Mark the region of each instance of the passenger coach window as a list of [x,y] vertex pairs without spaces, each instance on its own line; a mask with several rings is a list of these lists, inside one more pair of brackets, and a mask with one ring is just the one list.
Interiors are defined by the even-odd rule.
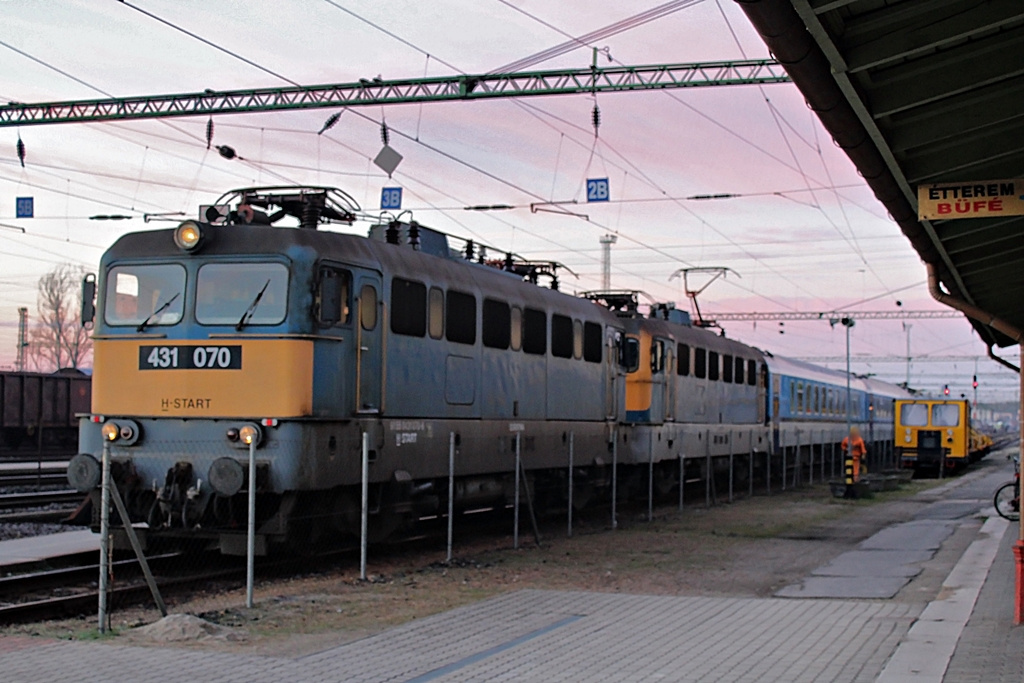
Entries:
[[485,347],[500,349],[508,349],[511,335],[511,318],[509,305],[503,302],[489,299],[485,299],[483,303],[482,338]]
[[419,337],[426,335],[427,319],[426,294],[427,289],[424,284],[396,277],[392,279],[390,322],[391,331],[397,334]]
[[706,378],[707,374],[707,353],[705,349],[701,348],[694,348],[694,373],[695,377],[702,379]]
[[476,301],[474,296],[456,291],[448,290],[446,298],[447,317],[446,326],[446,336],[449,341],[466,344],[475,344],[476,338]]
[[207,263],[199,268],[197,284],[196,320],[203,325],[272,325],[284,321],[287,306],[288,270],[285,265],[277,263]]
[[712,351],[708,351],[708,379],[716,382],[719,378],[719,353]]
[[733,383],[734,358],[732,355],[726,354],[723,355],[722,378],[724,382]]
[[523,333],[522,347],[525,353],[541,355],[547,353],[547,326],[546,313],[537,309],[525,308],[523,315]]
[[734,380],[736,384],[744,384],[744,371],[745,363],[743,358],[737,357],[735,359],[735,371]]
[[104,320],[111,325],[139,325],[153,315],[147,325],[173,325],[182,319],[186,274],[182,265],[163,265],[133,265],[115,266],[108,271],[105,285]]
[[677,346],[677,367],[676,369],[677,375],[686,376],[690,374],[690,347],[686,344],[679,343]]
[[551,352],[553,356],[563,358],[571,358],[573,349],[573,339],[572,320],[568,317],[556,314],[551,316]]
[[932,406],[932,426],[937,427],[954,427],[959,426],[960,420],[960,407],[955,404],[936,404]]
[[751,386],[756,386],[757,382],[757,365],[756,361],[752,360],[747,360],[747,384]]
[[441,289],[433,287],[429,291],[429,319],[428,321],[430,338],[441,340],[444,334],[444,295]]
[[583,332],[583,357],[585,361],[599,363],[602,361],[603,337],[601,324],[585,322]]

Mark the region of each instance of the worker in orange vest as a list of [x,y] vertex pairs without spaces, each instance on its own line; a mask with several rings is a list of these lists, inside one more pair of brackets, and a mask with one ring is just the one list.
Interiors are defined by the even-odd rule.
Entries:
[[861,467],[861,460],[866,454],[866,444],[861,436],[857,427],[853,426],[850,430],[849,436],[844,438],[841,443],[841,448],[844,453],[848,453],[853,462],[853,478],[854,482],[858,481]]

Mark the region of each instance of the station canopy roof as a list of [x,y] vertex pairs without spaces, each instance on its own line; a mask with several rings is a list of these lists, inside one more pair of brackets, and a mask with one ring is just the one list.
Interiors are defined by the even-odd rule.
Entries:
[[[845,150],[925,262],[933,264],[946,291],[1019,329],[1024,329],[1024,216],[975,217],[950,220],[918,220],[918,186],[941,183],[980,185],[984,181],[1018,179],[1016,195],[1024,195],[1024,0],[736,0],[837,142]],[[985,342],[1006,346],[1014,341],[982,323],[971,320]]]

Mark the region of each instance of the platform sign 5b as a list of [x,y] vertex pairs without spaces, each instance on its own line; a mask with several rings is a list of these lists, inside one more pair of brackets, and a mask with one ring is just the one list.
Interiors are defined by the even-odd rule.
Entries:
[[398,187],[386,187],[382,189],[380,205],[380,209],[385,210],[397,210],[401,208],[402,198],[402,188]]
[[608,178],[596,178],[594,179],[587,179],[587,202],[604,202],[609,201],[610,196],[609,189],[609,183]]
[[1010,179],[968,182],[927,184],[918,186],[918,200],[919,220],[940,220],[1024,215],[1024,179]]

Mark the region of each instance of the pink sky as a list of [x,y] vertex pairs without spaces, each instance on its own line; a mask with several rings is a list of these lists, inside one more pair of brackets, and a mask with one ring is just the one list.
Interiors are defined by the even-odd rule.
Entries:
[[[646,290],[657,299],[682,299],[681,289],[668,275],[684,265],[729,266],[743,276],[714,283],[701,300],[705,311],[825,310],[879,295],[867,309],[935,308],[924,287],[924,271],[916,255],[789,84],[600,95],[602,123],[596,145],[590,123],[593,98],[582,96],[361,109],[374,123],[347,112],[325,137],[315,135],[332,110],[217,117],[214,143],[232,145],[248,162],[228,161],[205,149],[203,119],[41,127],[0,130],[0,214],[0,223],[25,228],[25,235],[0,227],[0,367],[14,360],[16,308],[35,305],[35,281],[56,263],[70,262],[94,269],[105,247],[123,231],[165,226],[141,221],[141,212],[194,211],[232,187],[290,182],[337,185],[374,212],[382,185],[399,184],[406,189],[405,204],[422,223],[530,256],[562,261],[581,276],[562,280],[566,291],[600,286],[600,234],[619,233],[613,256],[613,286]],[[433,54],[431,59],[319,0],[289,3],[286,14],[268,3],[219,0],[197,3],[139,0],[138,5],[299,83],[343,82],[381,74],[385,79],[451,73],[437,57],[467,72],[485,72],[562,42],[564,37],[495,0],[422,3],[335,1]],[[117,3],[96,4],[82,0],[42,6],[30,0],[6,0],[0,40],[115,95],[276,86],[282,82]],[[768,56],[765,48],[731,0],[705,1],[597,44],[626,64],[666,63]],[[0,98],[27,102],[98,96],[95,92],[0,45]],[[787,323],[785,336],[769,325],[732,324],[730,335],[785,355],[839,355],[845,351],[841,333],[819,323]],[[575,36],[648,9],[656,3],[532,2],[514,3]],[[532,213],[526,207],[538,197],[557,200],[577,198],[585,177],[609,176],[614,200],[636,200],[730,192],[748,196],[724,201],[633,201],[576,207],[592,220]],[[964,320],[912,321],[912,355],[982,355],[985,351]],[[390,126],[504,180],[503,184],[392,132],[392,145],[406,157],[392,181],[368,162],[381,147],[378,123],[383,112]],[[853,354],[905,355],[905,336],[899,322],[864,322],[853,331]],[[923,365],[912,383],[932,388],[971,377],[974,362]],[[978,368],[993,399],[1013,396],[1008,374],[987,360]],[[534,68],[588,67],[591,51],[582,48]],[[34,195],[37,219],[14,220],[14,197]],[[502,213],[470,213],[457,207],[497,202],[525,207]],[[901,381],[906,367],[887,364],[857,369]],[[96,213],[126,213],[136,217],[120,224],[85,220]],[[21,170],[13,151],[19,132],[29,153]]]

